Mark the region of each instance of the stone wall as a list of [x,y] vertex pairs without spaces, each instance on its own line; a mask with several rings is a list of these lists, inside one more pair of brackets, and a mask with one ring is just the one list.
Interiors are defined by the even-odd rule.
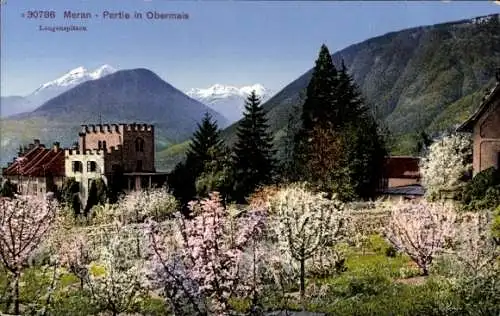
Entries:
[[90,149],[97,150],[105,143],[108,151],[115,147],[116,149],[121,148],[121,153],[115,152],[107,156],[106,167],[106,172],[111,172],[114,165],[118,165],[122,168],[124,172],[133,172],[138,171],[151,172],[155,172],[155,157],[154,126],[145,124],[107,124],[103,125],[83,125],[80,135],[79,142],[79,148],[80,152]]
[[[144,125],[137,125],[135,126],[129,126],[130,128],[124,131],[123,153],[124,159],[124,165],[125,171],[130,172],[140,171],[149,172],[155,172],[155,154],[154,133],[154,129],[152,126]],[[141,142],[143,146],[139,146]],[[140,168],[137,167],[140,163]]]

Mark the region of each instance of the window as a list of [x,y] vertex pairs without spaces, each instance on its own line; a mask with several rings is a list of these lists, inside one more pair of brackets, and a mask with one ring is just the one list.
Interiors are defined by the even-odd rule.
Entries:
[[97,165],[95,161],[88,161],[87,164],[87,172],[96,172],[97,170]]
[[75,172],[82,172],[83,168],[82,162],[78,161],[73,161],[72,166],[72,171]]
[[143,152],[144,150],[144,140],[141,138],[137,138],[135,142],[136,152]]
[[102,149],[102,142],[100,141],[98,141],[98,150]]
[[138,160],[137,163],[136,167],[136,171],[142,171],[142,160]]
[[102,145],[102,149],[106,150],[107,147],[106,142],[107,141],[103,141]]

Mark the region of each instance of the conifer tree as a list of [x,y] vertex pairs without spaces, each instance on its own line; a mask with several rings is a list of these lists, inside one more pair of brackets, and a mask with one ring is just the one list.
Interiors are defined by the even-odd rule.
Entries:
[[303,127],[306,131],[311,131],[319,123],[323,129],[325,123],[334,120],[333,115],[335,114],[335,110],[338,81],[338,75],[328,48],[323,44],[320,51],[313,73],[306,92],[306,99],[303,105],[302,117]]
[[354,123],[361,117],[368,115],[368,109],[365,105],[360,93],[352,78],[348,73],[343,59],[341,62],[341,68],[338,74],[338,82],[336,100],[336,117],[334,123],[335,128],[338,130],[347,124]]
[[[335,192],[349,200],[354,196],[371,197],[377,187],[385,152],[385,145],[383,140],[380,136],[378,124],[366,105],[358,88],[349,74],[343,60],[339,72],[335,67],[328,49],[324,44],[321,48],[307,91],[302,113],[302,127],[295,137],[294,158],[297,167],[296,172],[301,175],[301,179],[314,183],[321,190],[330,191],[335,188],[344,192]],[[321,157],[327,153],[332,157]],[[325,147],[326,143],[336,145]],[[330,138],[340,138],[338,142]]]
[[197,124],[197,129],[193,135],[190,146],[186,155],[186,160],[177,165],[169,177],[169,185],[173,190],[173,194],[179,199],[186,210],[187,203],[197,196],[196,182],[201,175],[205,173],[205,168],[210,165],[210,162],[215,159],[220,159],[225,151],[223,141],[220,136],[220,131],[215,121],[213,121],[210,114],[206,113],[201,122]]
[[186,155],[186,163],[195,170],[195,174],[201,173],[206,162],[210,160],[213,153],[210,153],[210,149],[218,153],[223,151],[223,141],[220,136],[220,131],[216,122],[212,120],[211,114],[206,113],[194,134],[191,140],[191,143]]
[[272,181],[275,165],[273,145],[273,139],[268,129],[268,125],[265,111],[260,105],[260,100],[253,90],[245,102],[245,110],[243,119],[240,122],[237,132],[237,141],[234,147],[234,165],[233,163],[235,181],[234,196],[238,202],[244,202],[245,198],[257,188],[260,184],[268,184]]

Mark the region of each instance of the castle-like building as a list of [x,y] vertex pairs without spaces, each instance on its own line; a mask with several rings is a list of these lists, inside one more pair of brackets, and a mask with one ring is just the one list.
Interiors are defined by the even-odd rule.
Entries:
[[80,198],[82,205],[86,203],[92,180],[101,179],[108,185],[117,180],[116,175],[120,173],[119,186],[125,190],[138,190],[162,184],[165,180],[165,174],[155,172],[155,156],[154,125],[135,124],[112,124],[82,125],[77,147],[64,149],[60,148],[58,143],[54,143],[53,148],[48,149],[37,140],[19,153],[17,157],[2,172],[2,176],[18,186],[18,190],[22,193],[27,194],[43,195],[60,189],[65,178],[73,178],[80,184]]

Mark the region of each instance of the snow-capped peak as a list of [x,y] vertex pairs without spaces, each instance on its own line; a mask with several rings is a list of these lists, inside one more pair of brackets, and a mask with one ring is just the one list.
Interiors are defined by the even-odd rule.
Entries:
[[91,80],[95,80],[103,77],[116,71],[114,68],[106,64],[94,70],[95,71],[90,71],[84,67],[80,66],[69,71],[65,74],[58,78],[41,85],[33,94],[39,94],[41,91],[49,89],[68,89],[86,81]]
[[242,117],[245,105],[245,101],[254,89],[263,104],[271,95],[270,91],[260,84],[256,84],[239,87],[228,85],[218,84],[218,83],[206,88],[193,88],[186,92],[187,95],[207,105],[227,118],[230,122],[234,122],[238,120]]
[[227,85],[219,84],[215,84],[208,88],[194,88],[188,91],[187,95],[197,98],[225,98],[233,96],[245,97],[249,95],[254,89],[257,95],[261,97],[265,97],[268,93],[264,86],[260,84],[256,84],[248,86],[238,87]]
[[91,71],[90,76],[94,79],[98,79],[103,77],[109,74],[116,72],[116,69],[111,66],[107,64],[105,64],[103,65],[92,72]]

